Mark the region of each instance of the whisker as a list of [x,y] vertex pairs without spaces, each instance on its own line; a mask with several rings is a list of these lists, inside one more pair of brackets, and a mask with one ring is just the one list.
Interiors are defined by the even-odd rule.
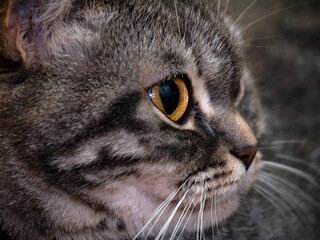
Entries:
[[[160,236],[162,240],[163,238],[164,237],[169,225],[171,222],[180,205],[181,205],[187,194],[189,190],[190,189],[188,189],[178,203],[172,212],[165,224],[160,231],[156,237],[155,240],[159,240],[160,238]],[[162,235],[162,238],[161,236]]]
[[314,200],[311,196],[298,187],[287,180],[271,173],[264,172],[261,172],[257,175],[259,176],[266,177],[271,181],[275,183],[280,186],[284,186],[286,188],[282,188],[289,191],[293,194],[298,197],[304,198],[306,200],[314,206],[319,209],[320,209],[320,204]]
[[301,208],[301,202],[297,202],[296,199],[296,195],[293,194],[285,188],[282,188],[281,185],[277,184],[277,182],[266,176],[264,176],[260,175],[259,177],[261,181],[264,185],[266,185],[272,189],[275,193],[279,194],[283,203],[283,205],[286,205],[288,210],[287,210],[294,218],[299,220],[299,221],[310,234],[311,230],[308,226],[310,226],[307,216],[306,218],[303,213],[303,208]]
[[145,237],[146,240],[147,238],[150,234],[152,231],[152,230],[162,215],[165,211],[166,209],[169,205],[174,197],[174,195],[172,198],[168,200],[160,211],[161,211],[159,215],[154,222],[148,232],[146,236]]
[[251,46],[253,45],[251,45],[244,46],[244,49],[249,50],[264,48],[267,49],[274,49],[280,52],[287,54],[289,54],[289,53],[283,50],[280,50],[279,46],[275,45],[259,45]]
[[277,169],[281,169],[286,171],[289,172],[296,174],[296,175],[305,179],[315,186],[315,187],[319,188],[319,186],[317,182],[314,178],[314,177],[309,174],[306,173],[296,168],[284,165],[284,164],[272,162],[272,161],[263,160],[262,162],[263,162],[266,167],[271,167]]
[[170,240],[171,240],[172,238],[173,240],[176,235],[178,231],[178,230],[182,223],[189,210],[191,206],[194,201],[195,197],[194,197],[190,203],[188,203],[184,209],[184,210],[181,214],[181,215],[173,232],[170,238]]
[[296,219],[298,219],[300,224],[309,233],[311,232],[310,228],[307,226],[310,226],[310,223],[308,219],[304,214],[304,208],[302,208],[302,206],[301,202],[297,202],[296,199],[296,195],[293,194],[288,191],[277,184],[274,184],[274,180],[273,183],[270,178],[265,178],[259,177],[264,181],[263,184],[264,184],[271,188],[273,191],[281,196],[281,198],[285,205],[287,205],[290,210],[291,215]]
[[[289,226],[292,226],[291,221],[289,222],[289,218],[290,220],[292,219],[288,217],[286,213],[291,214],[290,208],[288,211],[286,204],[285,206],[274,194],[272,194],[264,188],[260,187],[259,185],[255,185],[254,188],[258,193],[271,203],[271,204],[279,213]],[[278,206],[282,206],[286,211],[285,213],[283,210]]]
[[258,147],[258,149],[262,151],[265,150],[271,150],[269,149],[273,150],[278,148],[282,148],[284,146],[279,146],[281,145],[277,146],[272,146]]
[[200,230],[200,240],[202,239],[203,235],[203,213],[206,200],[206,195],[205,193],[203,202],[201,202],[200,210],[201,214]]
[[248,24],[247,25],[247,26],[242,29],[242,33],[243,33],[251,27],[256,24],[269,17],[277,14],[286,10],[296,7],[301,6],[307,4],[308,4],[313,1],[308,1],[310,2],[301,3],[292,5],[281,9],[273,12],[264,16],[263,16]]
[[203,199],[204,191],[204,187],[201,194],[200,205],[198,216],[197,225],[197,235],[196,239],[198,240],[199,239],[200,229],[200,224],[201,212],[201,208]]
[[228,8],[229,2],[229,0],[227,0],[226,5],[224,11],[224,16],[225,16]]
[[271,49],[281,53],[288,56],[289,58],[289,56],[293,56],[293,53],[289,51],[283,50],[282,49],[284,48],[282,48],[277,45],[258,45],[254,46],[248,45],[243,47],[245,48],[243,49],[245,49],[249,51],[249,50],[260,49]]
[[281,154],[276,154],[275,156],[280,159],[286,160],[300,164],[302,164],[317,172],[319,172],[320,168],[320,166],[319,166],[315,163],[310,163],[306,161],[303,160],[303,159],[295,157],[289,155]]
[[283,35],[277,34],[279,35],[274,35],[261,37],[252,39],[247,39],[246,42],[251,42],[263,40],[269,39],[273,39],[283,37]]
[[154,222],[150,229],[145,237],[145,240],[146,240],[148,236],[149,236],[152,231],[152,230],[162,215],[165,211],[166,209],[169,205],[172,199],[169,201],[168,201],[161,211],[161,212]]
[[184,231],[186,227],[186,226],[190,219],[194,210],[196,205],[193,205],[193,206],[188,218],[185,223],[182,229],[180,234],[179,235],[177,239],[180,239],[181,238]]
[[300,158],[295,157],[283,154],[276,154],[275,156],[278,158],[286,160],[289,160],[300,164],[304,164],[309,165],[309,163],[308,163],[302,159]]
[[307,141],[303,140],[290,139],[288,140],[277,140],[272,142],[267,145],[259,145],[259,148],[260,150],[265,149],[272,149],[282,147],[286,145],[295,145],[297,144],[302,145],[307,143]]
[[251,44],[244,46],[243,49],[246,49],[248,52],[248,54],[252,53],[249,51],[254,51],[256,49],[269,49],[273,51],[275,51],[282,54],[287,56],[288,57],[295,56],[293,52],[288,50],[284,50],[284,48],[278,45],[249,45]]
[[212,239],[214,240],[214,227],[213,214],[212,210],[213,204],[213,199],[214,199],[212,196],[211,200],[211,204],[210,208],[211,212],[211,222],[212,226],[211,224],[212,230]]
[[[276,181],[265,175],[259,174],[258,174],[260,181],[265,185],[266,185],[272,189],[275,193],[279,194],[286,203],[288,203],[288,205],[291,205],[291,203],[289,200],[288,202],[286,197],[287,197],[292,198],[291,201],[293,201],[292,195],[286,188],[281,188],[281,185],[276,183]],[[284,195],[283,197],[283,194],[287,196],[285,197]],[[277,184],[277,188],[276,186]]]
[[218,0],[218,4],[217,8],[218,14],[220,11],[220,6],[221,0]]
[[176,19],[178,28],[178,33],[180,37],[181,35],[180,29],[179,18],[178,13],[176,0],[174,0],[175,11],[176,15]]
[[[134,240],[138,239],[137,238],[145,229],[152,221],[163,208],[165,209],[169,204],[171,201],[180,190],[185,184],[184,182],[180,187],[171,193],[159,206],[155,211],[155,212],[152,216],[144,226],[136,235],[133,239]],[[150,234],[152,229],[154,225],[153,225],[149,231],[146,237]],[[163,210],[162,213],[158,216],[160,217],[163,212]],[[158,218],[156,221],[157,222]]]
[[237,18],[236,17],[235,23],[239,21],[246,12],[259,0],[255,0],[245,8]]
[[186,36],[187,26],[187,20],[185,17],[184,26],[184,34],[183,39],[186,40]]
[[215,198],[214,205],[214,209],[216,222],[217,234],[219,239],[220,239],[220,235],[218,221],[217,211],[216,196],[216,190],[214,193],[214,200]]
[[279,139],[281,140],[276,140],[271,142],[270,144],[272,145],[285,144],[306,144],[307,142],[306,140],[290,139]]

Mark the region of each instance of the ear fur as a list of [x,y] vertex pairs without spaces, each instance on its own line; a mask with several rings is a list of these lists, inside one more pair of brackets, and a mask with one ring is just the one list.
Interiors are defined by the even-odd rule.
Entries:
[[26,59],[26,53],[21,47],[19,40],[20,28],[19,24],[15,24],[14,26],[10,26],[10,16],[12,8],[12,0],[1,0],[0,5],[0,76],[6,73],[10,73],[15,71],[22,66]]

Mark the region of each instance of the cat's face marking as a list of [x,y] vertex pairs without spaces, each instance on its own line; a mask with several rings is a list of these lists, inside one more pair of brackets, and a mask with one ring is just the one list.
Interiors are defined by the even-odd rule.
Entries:
[[200,77],[199,79],[198,73],[196,67],[189,72],[191,80],[192,90],[193,88],[194,97],[197,101],[198,105],[202,112],[208,119],[212,117],[213,116],[215,112],[213,107],[211,104],[210,98],[206,87],[204,82]]
[[[40,24],[37,29],[23,29],[32,32],[22,42],[28,54],[28,77],[10,93],[3,92],[8,115],[16,113],[12,125],[5,128],[13,136],[9,142],[19,146],[15,158],[23,167],[33,172],[33,178],[51,187],[47,190],[54,193],[56,188],[66,193],[65,203],[58,196],[36,192],[31,193],[44,201],[40,203],[54,224],[59,221],[58,228],[70,230],[69,222],[79,231],[97,227],[106,219],[106,237],[115,238],[111,229],[122,219],[126,236],[134,236],[150,218],[151,214],[175,190],[179,190],[160,219],[155,225],[154,230],[159,231],[181,198],[186,199],[177,210],[179,214],[189,202],[197,209],[205,197],[213,201],[219,211],[213,222],[218,222],[227,217],[235,210],[239,202],[239,196],[250,188],[256,173],[258,157],[246,171],[245,165],[233,152],[257,145],[254,135],[235,107],[236,101],[234,96],[242,75],[241,59],[236,39],[232,30],[223,23],[216,12],[211,13],[193,3],[179,3],[179,17],[188,23],[184,33],[178,34],[174,8],[166,2],[153,3],[151,8],[133,7],[126,1],[100,3],[93,8],[87,7],[77,9],[67,18],[73,1],[63,1],[64,7],[59,6],[52,1],[44,13],[37,9],[41,17],[32,20],[35,25]],[[151,103],[146,90],[154,84],[179,74],[185,75],[190,83],[190,104],[183,123],[175,123],[169,119]],[[191,231],[196,230],[198,211],[194,210],[187,227]],[[204,206],[204,226],[210,225],[210,200]],[[178,213],[169,226],[171,231],[177,221]],[[59,15],[57,22],[52,22],[54,12]],[[255,114],[255,109],[249,109],[249,114]],[[60,219],[65,213],[68,217]],[[143,6],[148,2],[140,1]],[[73,211],[76,207],[80,212]]]

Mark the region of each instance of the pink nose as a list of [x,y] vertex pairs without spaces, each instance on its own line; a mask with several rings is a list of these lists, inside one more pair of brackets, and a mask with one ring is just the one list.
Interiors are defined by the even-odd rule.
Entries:
[[232,151],[231,153],[244,163],[246,170],[249,168],[254,159],[256,155],[257,149],[257,145],[253,145],[255,146],[248,146],[239,150]]

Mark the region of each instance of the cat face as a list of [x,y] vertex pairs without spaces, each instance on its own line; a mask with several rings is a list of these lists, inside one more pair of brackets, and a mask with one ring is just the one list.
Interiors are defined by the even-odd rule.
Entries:
[[[157,2],[139,1],[133,4],[125,1],[102,3],[91,6],[65,0],[63,8],[53,1],[42,8],[32,5],[33,17],[31,22],[20,22],[25,37],[20,41],[26,54],[23,71],[11,84],[3,83],[1,118],[1,138],[4,139],[1,150],[5,158],[19,164],[10,171],[20,172],[21,176],[10,178],[13,191],[21,191],[25,193],[20,201],[15,202],[15,208],[22,205],[24,200],[32,199],[39,208],[33,211],[60,236],[65,236],[60,231],[83,233],[92,228],[103,237],[128,236],[133,237],[142,228],[141,236],[145,236],[150,229],[158,233],[165,225],[172,232],[180,216],[187,208],[194,210],[186,227],[187,231],[196,231],[199,211],[203,212],[203,226],[207,227],[226,218],[236,210],[240,196],[249,190],[260,167],[256,136],[260,136],[262,130],[259,104],[252,81],[242,62],[241,51],[241,40],[237,28],[213,9],[207,10],[201,3],[179,2],[176,6],[166,1]],[[164,100],[163,94],[159,97],[162,107],[154,103],[153,94],[157,96],[159,90],[169,86],[169,100]],[[159,205],[165,201],[166,205],[158,220],[146,225]],[[175,120],[168,116],[178,108],[182,97],[185,105]],[[11,216],[9,210],[2,213],[8,220]],[[173,208],[176,213],[169,223]],[[173,100],[173,91],[178,96]],[[212,217],[212,208],[217,213]],[[25,209],[26,217],[31,214]],[[242,92],[246,93],[241,101]]]

